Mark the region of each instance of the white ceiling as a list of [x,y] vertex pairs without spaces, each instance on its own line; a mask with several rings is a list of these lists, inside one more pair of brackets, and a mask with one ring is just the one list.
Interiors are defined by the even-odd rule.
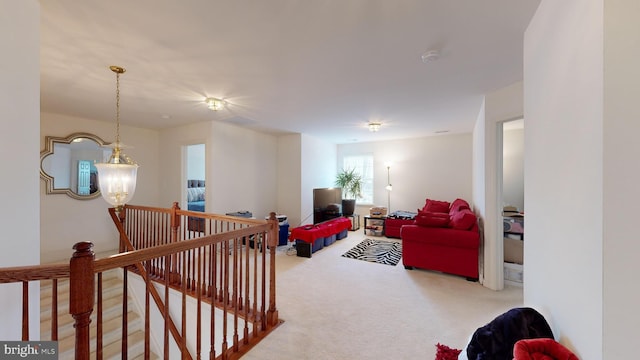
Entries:
[[[109,65],[120,65],[128,71],[121,77],[121,123],[134,126],[164,128],[205,121],[225,121],[271,132],[301,132],[336,143],[384,140],[433,135],[441,130],[456,133],[471,132],[484,94],[522,80],[522,35],[540,0],[173,0],[41,0],[41,111],[115,122],[115,74],[109,70]],[[206,108],[202,100],[208,96],[227,99],[229,105],[216,113]],[[440,60],[423,64],[421,54],[433,49],[441,51]],[[369,120],[383,123],[379,133],[370,133],[365,125]]]

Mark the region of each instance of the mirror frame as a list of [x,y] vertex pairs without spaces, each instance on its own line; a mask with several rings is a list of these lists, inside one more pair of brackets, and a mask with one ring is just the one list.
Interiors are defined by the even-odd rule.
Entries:
[[69,188],[54,188],[54,178],[45,172],[43,168],[43,162],[46,157],[54,154],[54,146],[56,143],[63,144],[71,144],[75,139],[82,138],[87,138],[97,143],[98,147],[103,147],[111,144],[106,142],[99,137],[93,134],[82,132],[76,132],[78,133],[73,133],[66,137],[45,136],[45,147],[40,154],[40,176],[45,182],[45,190],[46,194],[65,194],[72,198],[79,200],[90,200],[101,196],[100,190],[88,195],[80,195]]

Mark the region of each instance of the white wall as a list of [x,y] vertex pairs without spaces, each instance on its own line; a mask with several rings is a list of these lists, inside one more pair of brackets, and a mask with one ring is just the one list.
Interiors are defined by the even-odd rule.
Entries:
[[473,143],[474,152],[473,169],[474,209],[480,217],[484,228],[482,270],[480,278],[484,286],[496,290],[503,289],[503,230],[501,222],[502,198],[501,194],[502,176],[498,176],[498,171],[502,157],[502,148],[497,145],[501,143],[502,131],[501,122],[522,118],[523,114],[523,86],[521,81],[486,95],[485,99],[474,128]]
[[161,201],[169,207],[175,201],[181,201],[185,193],[186,186],[184,182],[182,158],[185,145],[203,143],[206,147],[206,211],[220,214],[245,210],[251,211],[256,218],[262,219],[272,211],[277,211],[277,141],[276,137],[222,122],[208,122],[161,130],[160,134],[162,146],[160,152],[163,163],[161,174]]
[[332,187],[336,172],[336,145],[304,134],[292,134],[278,137],[278,155],[277,159],[278,175],[277,187],[278,197],[278,212],[287,215],[290,227],[295,227],[305,224],[313,224],[313,188]]
[[[479,276],[479,282],[485,285],[485,267],[486,259],[485,255],[486,251],[485,244],[487,240],[484,230],[485,226],[486,197],[485,182],[486,164],[485,146],[486,138],[485,133],[486,129],[485,108],[485,101],[483,101],[480,108],[473,132],[472,139],[473,143],[472,168],[472,188],[473,210],[478,217],[480,227]],[[496,268],[493,264],[490,276],[493,278],[494,289],[498,289],[497,284],[503,284],[503,273],[496,273]],[[495,263],[504,259],[502,254],[499,260],[495,258],[498,254],[494,254],[489,257]]]
[[[603,120],[603,0],[569,0],[563,1],[543,0],[525,33],[524,53],[525,115],[525,182],[526,222],[524,290],[525,303],[540,310],[550,323],[557,339],[574,351],[580,359],[629,359],[637,357],[634,341],[637,337],[637,321],[625,332],[613,331],[611,336],[621,339],[620,356],[609,356],[603,353],[603,298],[618,297],[629,286],[637,288],[636,280],[628,276],[629,282],[610,295],[603,292],[603,275],[609,270],[603,267],[603,213],[603,178],[625,176],[624,172],[607,174],[603,170],[603,129],[610,128]],[[633,245],[617,251],[638,254],[636,242],[635,230],[628,233],[624,229],[618,241]],[[637,109],[631,104],[620,109],[632,109],[632,113],[624,113],[624,126],[637,122]],[[615,217],[637,206],[637,196],[635,200],[625,199],[621,208],[616,209]],[[621,155],[623,148],[632,153],[638,154],[638,145],[615,145],[613,156]],[[632,262],[624,262],[629,268],[611,275],[614,279],[626,271],[635,272],[639,266]],[[636,188],[628,182],[619,184],[627,187],[613,190],[627,196],[627,189]],[[627,308],[624,315],[638,319],[635,309]],[[634,299],[622,302],[637,304],[637,290]],[[618,140],[620,136],[612,133],[612,140]],[[614,161],[613,168],[624,168]],[[637,158],[626,165],[637,164]],[[607,185],[615,188],[615,180]],[[616,324],[608,330],[617,330]]]
[[[401,210],[414,212],[423,207],[427,198],[448,201],[452,201],[458,198],[463,198],[472,204],[472,134],[460,134],[456,135],[443,135],[394,141],[375,142],[338,145],[338,167],[342,164],[343,156],[371,153],[374,157],[374,201],[376,205],[387,206],[387,169],[385,163],[391,163],[390,175],[393,188],[391,195],[391,211]],[[371,205],[359,206],[357,212],[362,215],[368,214]]]
[[[640,4],[630,0],[605,0],[575,1],[564,2],[543,1],[525,36],[525,108],[528,121],[525,135],[527,223],[527,238],[541,239],[525,249],[525,263],[530,261],[525,288],[525,301],[542,307],[550,314],[556,335],[583,359],[624,359],[637,357],[633,344],[637,337],[637,327],[640,317],[635,309],[640,292],[635,276],[640,269],[635,221],[640,193],[636,182],[640,172],[636,165],[640,146],[636,140],[639,129],[637,99],[640,92],[640,74],[635,60],[640,54],[640,27],[637,22]],[[574,211],[568,213],[554,203],[573,206]],[[531,259],[542,255],[546,258],[535,261]],[[542,59],[540,53],[553,54]],[[571,284],[569,297],[567,284]]]
[[304,217],[301,205],[302,193],[301,153],[302,141],[300,133],[291,135],[281,136],[277,138],[277,191],[278,195],[277,202],[277,208],[278,212],[287,216],[290,227],[294,227],[300,225],[301,221]]
[[313,188],[320,188],[335,187],[335,177],[337,172],[336,163],[337,145],[304,134],[302,135],[301,160],[301,203],[302,215],[301,224],[313,224]]
[[[88,200],[76,200],[64,194],[46,194],[44,181],[40,179],[40,213],[41,223],[40,248],[43,263],[68,260],[73,252],[71,246],[80,241],[91,241],[94,245],[94,251],[98,253],[118,248],[118,233],[108,212],[109,205],[100,197]],[[159,135],[157,131],[121,125],[120,133],[122,142],[132,147],[125,149],[126,154],[133,158],[139,165],[136,192],[130,203],[138,205],[159,206],[159,159],[157,155],[159,147]],[[105,122],[47,113],[40,113],[40,149],[44,149],[45,136],[65,137],[76,132],[86,132],[94,134],[109,143],[115,140],[115,122]]]
[[637,279],[640,270],[637,216],[640,199],[640,188],[637,183],[640,176],[639,158],[640,146],[637,137],[640,132],[640,108],[637,104],[640,94],[640,68],[637,63],[640,56],[640,26],[638,19],[640,4],[637,0],[606,0],[604,10],[604,135],[603,242],[603,286],[602,290],[603,306],[603,359],[623,359],[637,357],[633,344],[637,341],[640,314],[636,309],[640,295],[640,286]]
[[[0,210],[0,228],[2,228],[2,240],[0,244],[0,267],[35,265],[40,263],[40,230],[38,185],[39,171],[37,164],[39,163],[39,94],[40,90],[39,67],[39,38],[40,6],[37,0],[22,0],[20,1],[0,1],[0,43],[2,47],[2,56],[0,56],[0,67],[5,70],[0,85],[0,117],[3,129],[0,133],[0,148],[6,168],[0,178],[0,197],[4,203]],[[22,286],[18,284],[0,284],[0,324],[0,340],[21,340],[21,330]],[[39,287],[36,281],[29,286],[30,338],[39,340]]]
[[[384,207],[387,203],[387,193],[385,189],[387,178],[386,162],[391,162],[391,177],[394,188],[391,197],[391,210],[400,210],[415,211],[423,206],[427,197],[451,201],[458,197],[471,201],[471,191],[472,139],[471,134],[447,135],[407,140],[335,145],[307,135],[296,134],[278,137],[278,210],[288,216],[291,227],[313,222],[313,188],[334,187],[335,176],[344,156],[350,154],[373,153],[375,163],[375,189],[374,200]],[[357,211],[362,215],[369,213],[369,205],[359,207]]]
[[[168,207],[172,206],[173,202],[178,202],[182,208],[186,208],[186,187],[187,189],[185,168],[183,162],[186,157],[186,145],[204,144],[206,153],[205,156],[206,161],[205,168],[207,172],[211,172],[211,165],[210,161],[212,152],[212,148],[210,136],[212,132],[212,123],[203,122],[179,127],[164,129],[160,131],[160,142],[162,145],[159,150],[159,156],[162,160],[163,164],[160,174],[160,206],[164,207]],[[206,211],[212,211],[210,207],[212,193],[209,188],[214,188],[214,179],[208,179],[208,173],[203,177],[206,181],[206,198],[207,202]]]
[[520,211],[524,211],[524,129],[515,129],[505,130],[503,134],[503,197],[502,206],[508,205],[517,207]]
[[205,164],[206,159],[205,154],[206,148],[204,144],[197,144],[193,145],[186,146],[187,156],[187,179],[200,180],[204,180],[205,178],[206,167]]
[[255,217],[262,219],[272,211],[276,211],[277,197],[276,187],[277,157],[277,142],[275,137],[232,125],[220,123],[213,123],[212,149],[208,155],[212,155],[212,161],[208,162],[207,167],[208,179],[214,177],[214,187],[211,211],[218,213],[233,212],[243,210],[250,210]]

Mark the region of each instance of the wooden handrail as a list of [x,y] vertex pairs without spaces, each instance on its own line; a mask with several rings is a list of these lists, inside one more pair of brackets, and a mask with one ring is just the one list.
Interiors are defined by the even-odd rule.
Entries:
[[225,240],[233,238],[239,238],[253,234],[257,230],[268,230],[269,226],[264,224],[257,228],[248,228],[235,230],[221,234],[214,234],[191,240],[162,245],[156,247],[130,251],[125,253],[116,254],[109,257],[95,260],[95,272],[103,272],[109,270],[128,266],[156,258],[167,256],[177,253],[219,243]]
[[2,268],[0,275],[0,283],[10,283],[27,281],[25,282],[44,280],[68,278],[70,273],[70,267],[68,263],[62,263],[60,264],[36,265],[30,266],[10,267]]
[[170,208],[148,207],[149,206],[131,205],[127,204],[125,207],[132,210],[138,210],[171,214],[172,214],[174,210],[176,215],[191,216],[207,219],[216,219],[236,223],[251,225],[257,225],[264,224],[266,220],[240,217],[228,215],[217,214],[186,210],[181,209],[177,206],[177,202],[174,202],[174,207]]

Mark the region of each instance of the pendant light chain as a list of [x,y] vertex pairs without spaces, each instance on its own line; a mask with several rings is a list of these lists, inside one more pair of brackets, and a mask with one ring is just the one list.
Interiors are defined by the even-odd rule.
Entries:
[[117,71],[116,74],[116,107],[116,146],[120,148],[120,137],[119,133],[120,127],[120,77],[121,72]]
[[120,147],[120,89],[120,75],[127,71],[123,68],[118,66],[110,66],[110,68],[116,75],[116,137],[115,148],[119,157]]

